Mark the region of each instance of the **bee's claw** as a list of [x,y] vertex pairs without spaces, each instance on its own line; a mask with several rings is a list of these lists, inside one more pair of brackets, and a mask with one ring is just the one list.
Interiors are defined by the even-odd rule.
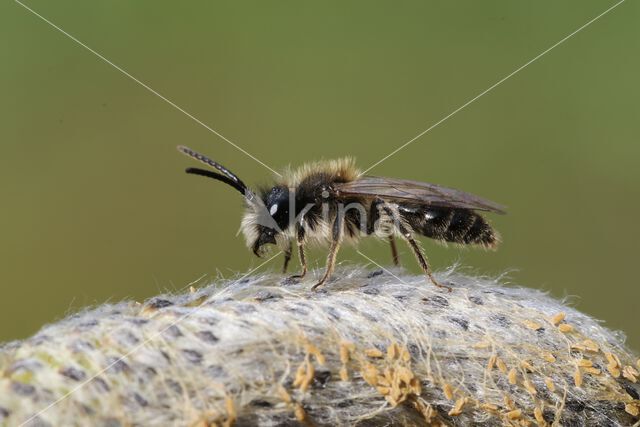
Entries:
[[435,278],[431,275],[429,273],[428,278],[436,287],[445,289],[449,292],[452,292],[453,288],[447,285],[442,284],[435,280]]

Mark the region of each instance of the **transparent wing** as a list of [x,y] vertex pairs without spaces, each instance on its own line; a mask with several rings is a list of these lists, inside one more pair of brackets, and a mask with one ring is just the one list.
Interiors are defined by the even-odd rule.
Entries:
[[357,180],[335,185],[338,197],[360,196],[375,197],[390,201],[408,201],[419,204],[432,206],[489,211],[501,214],[506,213],[504,206],[468,193],[434,184],[408,180],[379,177],[367,176]]

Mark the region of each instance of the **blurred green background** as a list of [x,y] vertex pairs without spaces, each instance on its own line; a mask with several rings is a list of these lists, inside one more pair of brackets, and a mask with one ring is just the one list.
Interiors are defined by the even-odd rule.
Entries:
[[[29,0],[29,6],[275,169],[315,159],[354,155],[364,169],[375,162],[614,4],[610,1],[298,2],[251,2],[59,1]],[[178,143],[187,144],[228,166],[248,183],[268,183],[272,173],[12,1],[0,2],[0,105],[1,153],[0,342],[28,336],[45,324],[86,306],[129,298],[141,300],[166,290],[178,290],[201,276],[230,276],[260,264],[236,234],[242,203],[236,192],[222,185],[183,174],[184,167],[194,164],[174,150]],[[442,247],[424,242],[436,270],[458,261],[477,273],[496,274],[509,270],[512,282],[549,291],[628,334],[631,347],[640,348],[635,314],[640,296],[637,275],[640,203],[640,105],[640,3],[629,0],[370,172],[374,174],[434,182],[470,191],[508,205],[509,215],[492,217],[505,242],[496,253]],[[361,250],[382,264],[391,263],[387,244],[364,241]],[[354,250],[341,252],[342,262],[366,263]],[[418,271],[409,251],[403,247],[403,259],[410,270]],[[324,251],[312,252],[313,266],[324,263]],[[280,259],[262,269],[280,270]]]

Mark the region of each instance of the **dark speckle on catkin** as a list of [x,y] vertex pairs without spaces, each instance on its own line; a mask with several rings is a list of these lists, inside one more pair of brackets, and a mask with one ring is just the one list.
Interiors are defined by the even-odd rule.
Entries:
[[434,295],[427,298],[421,298],[424,303],[434,307],[445,308],[449,306],[449,302],[446,298],[439,295]]
[[465,319],[458,317],[448,317],[449,321],[453,324],[463,329],[464,330],[468,330],[469,328],[469,321]]
[[109,356],[106,360],[107,370],[116,373],[127,373],[131,371],[131,369],[127,363],[121,357]]
[[379,270],[375,270],[370,273],[369,273],[365,276],[368,278],[373,278],[381,275],[385,273],[384,272],[382,269],[377,269]]
[[484,303],[482,297],[472,295],[468,297],[469,301],[477,305],[483,305]]
[[218,342],[218,338],[213,334],[213,332],[206,330],[201,331],[197,332],[197,336],[203,341],[212,344]]
[[76,382],[84,380],[86,377],[86,373],[83,371],[79,369],[72,367],[66,367],[66,368],[61,369],[60,374]]
[[158,298],[154,298],[148,302],[147,306],[154,309],[158,309],[168,307],[173,305],[174,303],[171,301],[166,299]]
[[26,384],[19,382],[12,382],[10,386],[10,390],[19,396],[29,396],[34,394],[36,390],[36,388],[32,385]]
[[186,360],[188,360],[190,363],[197,364],[201,363],[203,358],[202,354],[196,350],[190,349],[183,349],[182,352]]

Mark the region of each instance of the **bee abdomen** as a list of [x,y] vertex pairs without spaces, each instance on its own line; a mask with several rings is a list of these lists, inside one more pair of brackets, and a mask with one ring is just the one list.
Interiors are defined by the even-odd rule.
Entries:
[[463,209],[427,208],[419,212],[414,212],[405,218],[415,231],[427,237],[443,241],[462,244],[474,244],[488,247],[492,247],[496,245],[498,241],[498,236],[489,223],[479,214],[471,210]]

